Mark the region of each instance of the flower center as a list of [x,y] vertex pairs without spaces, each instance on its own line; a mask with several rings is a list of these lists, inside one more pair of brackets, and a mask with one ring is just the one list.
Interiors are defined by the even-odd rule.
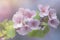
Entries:
[[43,13],[45,12],[45,8],[41,8]]
[[32,22],[32,26],[35,27],[36,25],[36,23],[34,22]]
[[58,23],[54,20],[51,20],[51,22],[53,25]]

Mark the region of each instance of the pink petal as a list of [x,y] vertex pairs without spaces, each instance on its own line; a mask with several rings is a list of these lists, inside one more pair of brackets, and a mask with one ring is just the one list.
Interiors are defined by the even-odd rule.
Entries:
[[25,9],[24,16],[27,18],[33,18],[31,17],[35,15],[35,12],[28,9]]
[[40,13],[40,17],[48,16],[49,12],[49,10],[47,10],[51,7],[47,6],[40,5],[38,6]]
[[28,23],[28,24],[32,30],[36,30],[40,28],[39,27],[40,24],[38,20],[30,20]]
[[60,23],[58,19],[52,19],[48,21],[49,26],[54,27],[52,28],[57,28],[57,27],[59,24]]
[[17,29],[18,34],[23,35],[27,35],[31,30],[28,25],[23,25],[23,27],[21,27],[18,31]]
[[57,19],[57,17],[55,9],[50,9],[49,12],[49,16],[48,14],[49,19]]
[[16,29],[21,28],[23,24],[22,23],[18,24],[20,23],[16,24],[15,22],[14,27]]
[[23,21],[23,16],[21,14],[17,14],[17,12],[13,17],[13,19],[12,19],[14,23],[21,23],[22,19]]
[[46,5],[45,8],[47,10],[49,10],[50,6],[48,5]]
[[39,4],[41,5],[38,5],[38,8],[41,12],[41,8],[43,8],[43,5]]

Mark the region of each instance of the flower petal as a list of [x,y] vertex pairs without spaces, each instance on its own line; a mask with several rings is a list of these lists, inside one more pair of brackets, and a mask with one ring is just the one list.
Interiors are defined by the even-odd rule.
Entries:
[[49,9],[49,16],[48,14],[49,19],[56,19],[57,18],[55,9]]
[[39,6],[38,4],[38,8],[41,12],[41,8],[44,6],[40,4]]
[[57,28],[57,27],[59,24],[60,23],[58,19],[53,19],[48,21],[49,26],[54,27],[52,28]]
[[32,19],[32,20],[29,21],[28,24],[32,30],[38,30],[39,28],[39,24],[41,23],[37,20]]
[[19,24],[14,24],[14,28],[17,29],[17,28],[21,28],[23,24],[21,23]]
[[23,35],[27,35],[29,31],[30,33],[31,29],[30,30],[29,26],[25,25],[23,25],[24,26],[19,29],[20,30],[15,30],[19,33],[17,34]]
[[12,19],[14,23],[21,23],[22,19],[23,21],[23,16],[21,14],[17,14],[17,12],[13,17],[13,19]]
[[48,16],[49,12],[49,10],[47,10],[51,7],[47,6],[44,6],[40,5],[38,6],[40,13],[40,17]]
[[24,17],[29,18],[33,18],[31,17],[35,15],[35,11],[32,11],[28,9],[25,9],[24,16]]

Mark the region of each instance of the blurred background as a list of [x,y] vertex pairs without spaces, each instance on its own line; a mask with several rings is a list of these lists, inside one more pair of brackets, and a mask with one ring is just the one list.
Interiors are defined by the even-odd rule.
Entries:
[[[18,1],[17,2],[17,6],[18,5],[16,9],[15,7],[13,8],[14,10],[12,13],[12,15],[11,13],[8,19],[11,19],[13,15],[18,9],[19,7],[24,8],[28,8],[32,10],[37,10],[37,6],[40,4],[45,5],[49,5],[55,9],[56,9],[57,14],[59,21],[60,19],[60,0],[17,0],[15,1],[14,2]],[[15,38],[9,40],[60,40],[60,24],[57,29],[50,28],[50,32],[49,33],[44,36],[46,37],[41,38],[37,38],[25,36],[22,36],[18,34],[15,36]],[[13,1],[13,0],[12,0],[12,1]]]

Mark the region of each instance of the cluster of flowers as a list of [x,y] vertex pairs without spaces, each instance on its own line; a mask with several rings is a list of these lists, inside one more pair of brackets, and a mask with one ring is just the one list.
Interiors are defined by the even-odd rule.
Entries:
[[20,35],[24,35],[23,36],[28,34],[34,30],[42,30],[44,33],[44,31],[46,27],[47,26],[45,25],[50,26],[56,29],[59,24],[59,21],[57,17],[55,9],[51,8],[48,6],[39,5],[38,8],[40,10],[37,11],[33,10],[31,11],[30,9],[20,8],[19,9],[13,16],[12,21],[5,21],[1,23],[0,24],[0,40],[5,40],[6,37],[6,39],[13,38],[15,35],[15,29],[16,31],[16,32],[20,34]]
[[53,8],[51,8],[48,6],[39,5],[38,7],[39,11],[37,14],[37,12],[33,10],[31,11],[30,9],[20,8],[19,9],[16,13],[16,15],[15,13],[13,17],[14,27],[19,34],[22,35],[26,35],[33,30],[44,30],[45,29],[45,25],[44,27],[43,23],[46,23],[50,26],[54,28],[58,28],[57,27],[59,23],[59,20],[57,19],[56,12]]

